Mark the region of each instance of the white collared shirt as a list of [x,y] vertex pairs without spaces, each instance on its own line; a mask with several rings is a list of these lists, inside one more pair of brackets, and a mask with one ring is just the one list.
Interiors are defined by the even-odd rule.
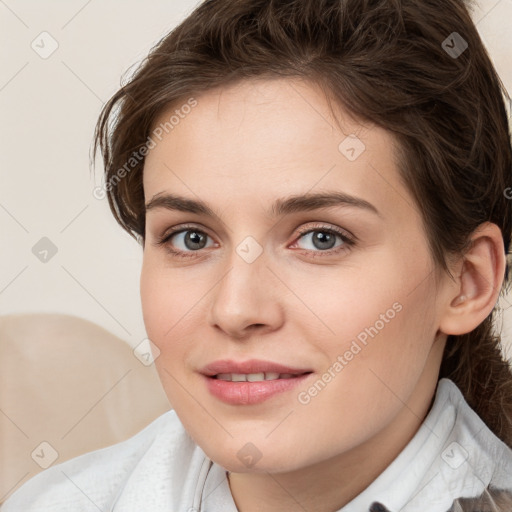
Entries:
[[[47,469],[27,482],[4,503],[0,512],[167,512],[238,512],[230,491],[226,470],[210,460],[188,435],[175,412],[169,410],[132,438],[115,445],[83,455]],[[456,498],[479,496],[489,485],[512,492],[512,450],[493,434],[466,402],[457,386],[450,379],[440,379],[433,405],[416,434],[390,465],[360,494],[337,512],[367,512],[372,503],[379,502],[392,512],[447,512]]]

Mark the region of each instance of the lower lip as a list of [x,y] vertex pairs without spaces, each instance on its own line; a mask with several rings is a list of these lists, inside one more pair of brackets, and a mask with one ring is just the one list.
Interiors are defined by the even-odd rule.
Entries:
[[286,379],[278,379],[265,381],[249,382],[238,382],[226,381],[210,377],[203,376],[206,380],[206,384],[210,393],[222,401],[232,405],[251,405],[261,403],[270,398],[280,393],[292,390],[312,374],[304,374],[299,376]]

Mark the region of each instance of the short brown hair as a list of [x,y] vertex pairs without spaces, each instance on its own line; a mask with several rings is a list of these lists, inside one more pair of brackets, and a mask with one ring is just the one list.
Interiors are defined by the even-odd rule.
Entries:
[[[498,224],[508,253],[512,229],[512,203],[505,191],[512,191],[512,150],[504,98],[505,90],[491,62],[463,0],[206,0],[153,48],[132,77],[105,105],[96,128],[94,150],[102,149],[109,204],[118,222],[132,235],[144,238],[145,222],[144,194],[142,182],[144,158],[132,158],[146,147],[155,119],[162,111],[204,91],[245,79],[281,77],[302,77],[319,86],[327,96],[348,110],[355,118],[376,124],[396,136],[400,175],[411,192],[422,215],[433,259],[447,271],[446,255],[464,253],[471,233],[486,220]],[[439,376],[454,380],[468,401],[495,434],[512,447],[512,373],[500,350],[500,337],[493,333],[493,313],[471,333],[448,337]],[[134,163],[119,180],[119,172],[131,157]]]

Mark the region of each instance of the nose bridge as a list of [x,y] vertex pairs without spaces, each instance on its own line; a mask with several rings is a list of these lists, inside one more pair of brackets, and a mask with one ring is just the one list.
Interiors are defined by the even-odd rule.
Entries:
[[266,260],[262,253],[257,258],[251,253],[251,249],[244,244],[240,244],[232,250],[227,263],[228,271],[218,285],[216,295],[216,302],[226,312],[230,311],[233,314],[247,315],[247,311],[257,309],[257,305],[258,301],[264,298],[261,293],[264,288],[263,284],[268,276],[264,276],[268,271],[265,266]]
[[280,305],[276,295],[275,285],[270,283],[273,277],[272,273],[267,267],[268,260],[262,246],[252,237],[248,237],[235,247],[227,259],[227,271],[218,283],[212,296],[211,315],[211,323],[233,336],[243,336],[245,329],[256,324],[270,328],[275,328],[280,321],[281,317]]

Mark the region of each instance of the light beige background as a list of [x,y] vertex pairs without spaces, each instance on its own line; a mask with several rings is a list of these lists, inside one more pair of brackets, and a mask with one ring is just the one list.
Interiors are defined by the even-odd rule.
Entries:
[[[116,225],[109,212],[106,200],[96,200],[91,192],[100,181],[101,167],[92,175],[89,166],[89,154],[94,126],[102,105],[119,87],[121,75],[197,5],[196,0],[153,0],[145,2],[113,0],[0,0],[0,46],[2,54],[0,74],[0,174],[1,178],[0,197],[0,314],[40,311],[74,314],[95,322],[135,346],[145,337],[140,306],[138,284],[141,256],[141,248]],[[512,37],[510,31],[512,16],[512,0],[483,0],[476,5],[473,17],[506,86],[512,93]],[[38,260],[31,249],[42,237],[48,237],[59,250],[46,264]],[[44,31],[49,32],[44,48],[49,49],[53,38],[59,47],[45,60],[30,46],[39,44]],[[507,339],[512,339],[512,297],[503,301]]]

